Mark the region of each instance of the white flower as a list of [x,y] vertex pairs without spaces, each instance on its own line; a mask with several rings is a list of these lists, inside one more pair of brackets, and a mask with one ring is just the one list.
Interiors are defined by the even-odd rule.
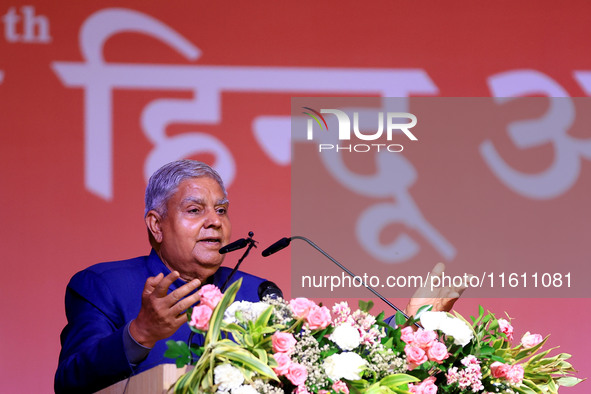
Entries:
[[218,392],[226,392],[232,389],[238,388],[244,381],[244,377],[239,369],[229,364],[223,364],[214,368],[214,383],[218,385]]
[[266,303],[262,302],[253,303],[246,301],[236,301],[229,306],[225,311],[223,320],[227,323],[238,323],[238,320],[236,318],[236,314],[239,310],[241,313],[243,318],[248,321],[253,321],[257,320],[260,316],[270,305]]
[[443,333],[447,335],[453,336],[455,345],[459,345],[464,346],[470,342],[473,337],[473,333],[471,328],[463,321],[457,318],[450,317],[444,321],[441,328],[440,328]]
[[426,311],[421,314],[420,318],[421,324],[425,330],[430,330],[432,331],[440,329],[444,320],[448,319],[448,315],[444,312],[438,312]]
[[358,330],[348,323],[344,323],[337,326],[333,332],[329,337],[329,339],[338,345],[341,349],[346,351],[355,349],[359,345],[361,341],[361,337]]
[[258,394],[257,390],[253,387],[250,385],[243,385],[239,387],[231,390],[231,394]]
[[446,312],[429,312],[431,311],[422,313],[420,320],[423,327],[427,330],[440,330],[446,335],[452,336],[456,345],[466,346],[473,337],[472,329],[462,320],[454,317],[450,317]]
[[357,354],[352,352],[346,352],[338,354],[334,354],[328,357],[324,360],[323,367],[327,375],[331,380],[335,381],[343,378],[351,380],[359,380],[367,362]]

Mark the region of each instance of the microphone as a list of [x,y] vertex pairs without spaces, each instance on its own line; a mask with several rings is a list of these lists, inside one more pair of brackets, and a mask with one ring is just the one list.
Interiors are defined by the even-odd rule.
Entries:
[[258,288],[258,296],[261,301],[266,297],[264,296],[269,296],[274,299],[279,298],[283,298],[283,294],[280,288],[274,283],[270,281],[265,281],[260,284]]
[[243,238],[242,238],[226,245],[219,249],[219,253],[222,254],[226,254],[226,253],[241,249],[247,246],[248,244],[249,243],[247,239]]
[[[291,238],[285,237],[276,242],[262,252],[263,257],[266,257],[279,251],[287,247],[293,239],[298,239],[303,240],[330,260],[354,279],[359,278],[348,269],[324,251],[313,242],[307,238],[302,236],[292,236]],[[361,284],[365,287],[386,304],[398,312],[399,312],[408,320],[410,317],[373,288],[365,283]],[[418,323],[414,323],[417,327],[421,327]]]
[[220,289],[221,293],[225,290],[227,285],[229,284],[230,280],[237,271],[242,262],[246,257],[249,253],[252,248],[256,246],[257,241],[253,240],[254,233],[251,231],[249,231],[247,239],[240,239],[220,248],[219,253],[222,254],[232,251],[240,249],[248,246],[248,247],[242,256],[238,261],[236,265],[229,275],[226,279],[223,285]]
[[262,257],[266,257],[275,253],[285,248],[290,245],[291,239],[291,238],[284,237],[267,248],[263,251],[262,252]]

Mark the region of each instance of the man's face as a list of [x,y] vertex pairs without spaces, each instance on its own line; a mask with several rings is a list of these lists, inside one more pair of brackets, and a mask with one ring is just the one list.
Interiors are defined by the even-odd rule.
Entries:
[[161,219],[162,237],[160,248],[160,255],[170,268],[179,271],[182,276],[199,277],[202,281],[216,271],[223,261],[224,255],[219,254],[218,250],[229,242],[231,231],[231,226],[228,214],[228,203],[220,186],[214,179],[207,177],[201,177],[183,180],[180,184],[177,191],[167,202],[167,215]]

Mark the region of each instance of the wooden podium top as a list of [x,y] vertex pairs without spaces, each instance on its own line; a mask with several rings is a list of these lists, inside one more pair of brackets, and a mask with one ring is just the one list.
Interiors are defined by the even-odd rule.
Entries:
[[130,378],[116,383],[98,392],[100,394],[152,394],[171,393],[170,389],[181,375],[185,373],[188,367],[178,368],[173,364],[163,364],[143,372]]

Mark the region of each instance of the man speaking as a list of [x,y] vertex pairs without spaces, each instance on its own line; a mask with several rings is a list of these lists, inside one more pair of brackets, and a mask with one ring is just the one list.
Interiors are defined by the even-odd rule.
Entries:
[[[202,285],[211,283],[221,288],[232,270],[221,266],[224,256],[218,251],[229,242],[231,232],[227,194],[220,176],[206,164],[189,160],[180,160],[165,165],[150,177],[145,196],[145,220],[152,249],[150,255],[127,260],[97,264],[74,275],[67,287],[65,303],[68,322],[61,335],[62,347],[55,379],[55,393],[80,393],[97,391],[116,382],[160,364],[173,361],[164,357],[166,339],[187,341],[190,334],[185,311],[200,300],[195,291]],[[421,305],[432,304],[434,310],[449,310],[465,288],[438,288],[434,291],[427,288],[419,288],[405,309],[406,314],[414,314]],[[243,279],[242,285],[235,300],[259,302],[259,287],[266,280],[237,270],[231,280]],[[443,264],[438,264],[430,275],[439,276],[443,271]],[[203,345],[203,336],[197,334],[192,343]]]
[[[187,341],[190,334],[185,311],[200,299],[194,290],[209,282],[221,288],[232,269],[221,267],[224,257],[218,250],[229,242],[231,233],[227,194],[220,176],[206,164],[189,160],[181,160],[164,165],[150,177],[145,196],[145,220],[152,249],[150,255],[127,260],[97,264],[74,275],[67,287],[65,300],[67,323],[61,335],[62,347],[55,379],[55,393],[97,391],[127,377],[171,360],[165,359],[166,339]],[[231,280],[243,279],[243,283],[235,300],[259,301],[258,289],[264,279],[238,271]],[[203,343],[202,336],[195,336],[193,344]]]

